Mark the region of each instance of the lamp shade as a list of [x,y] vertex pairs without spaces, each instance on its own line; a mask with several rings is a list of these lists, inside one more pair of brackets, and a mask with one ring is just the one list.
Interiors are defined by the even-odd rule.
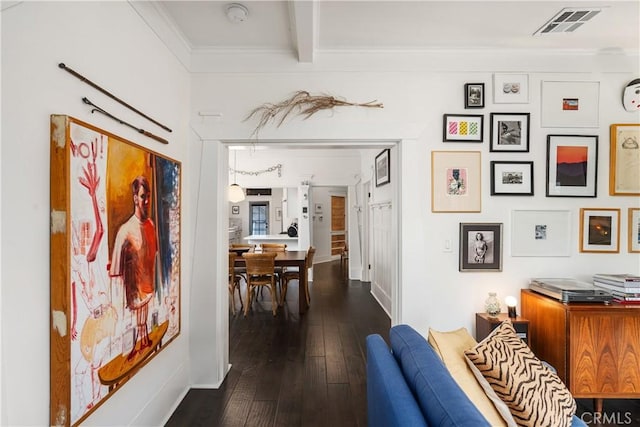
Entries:
[[229,186],[229,190],[228,194],[229,198],[229,201],[236,203],[244,200],[245,198],[245,194],[242,188],[237,184],[233,184]]

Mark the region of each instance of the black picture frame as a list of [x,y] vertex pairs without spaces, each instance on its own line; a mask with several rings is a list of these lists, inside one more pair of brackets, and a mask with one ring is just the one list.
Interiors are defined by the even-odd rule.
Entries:
[[443,142],[481,143],[483,142],[484,125],[484,115],[480,114],[443,114]]
[[490,132],[490,152],[529,152],[530,146],[530,113],[519,113],[490,113],[490,120],[491,125]]
[[232,214],[235,215],[239,215],[240,213],[240,206],[238,205],[232,205]]
[[502,243],[503,229],[503,223],[460,223],[459,248],[459,272],[497,272],[502,271],[502,257],[503,247]]
[[597,197],[598,144],[598,135],[547,135],[546,185],[546,197],[586,197],[593,198]]
[[508,196],[534,196],[534,161],[490,161],[491,187],[491,195],[499,196],[503,195]]
[[375,157],[375,182],[377,187],[390,183],[390,149],[386,149],[381,152]]
[[485,104],[485,83],[466,83],[464,86],[464,108],[467,109],[480,108],[484,108]]

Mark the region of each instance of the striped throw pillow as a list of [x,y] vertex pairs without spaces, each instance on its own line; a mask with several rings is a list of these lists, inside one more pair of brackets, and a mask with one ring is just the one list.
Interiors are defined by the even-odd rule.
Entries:
[[534,427],[541,426],[570,427],[576,408],[576,403],[569,391],[557,375],[543,364],[517,335],[510,321],[505,321],[500,325],[484,340],[474,347],[464,352],[470,366],[479,372],[479,381],[484,380],[509,409],[517,425]]

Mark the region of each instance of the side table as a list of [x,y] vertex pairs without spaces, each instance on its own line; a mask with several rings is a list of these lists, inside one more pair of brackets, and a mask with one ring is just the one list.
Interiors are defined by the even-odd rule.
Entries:
[[518,336],[528,345],[529,341],[529,320],[519,316],[515,318],[509,318],[507,313],[500,313],[494,317],[490,316],[486,313],[476,313],[476,340],[479,342],[488,336],[492,330],[504,321],[508,319],[512,322]]

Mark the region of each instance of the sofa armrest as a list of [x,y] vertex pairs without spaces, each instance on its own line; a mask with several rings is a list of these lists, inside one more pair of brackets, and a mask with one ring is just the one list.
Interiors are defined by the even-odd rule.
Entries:
[[367,357],[367,391],[368,427],[385,427],[428,426],[414,397],[407,385],[401,371],[383,338],[379,335],[375,334],[366,337]]

